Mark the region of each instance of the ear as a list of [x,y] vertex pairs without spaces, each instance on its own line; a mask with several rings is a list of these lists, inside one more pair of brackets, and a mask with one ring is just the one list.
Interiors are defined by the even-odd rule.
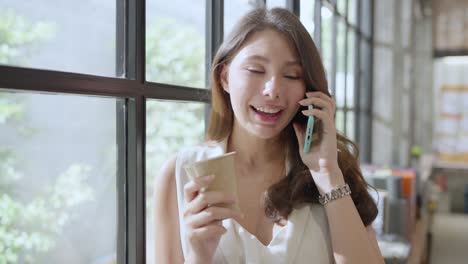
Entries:
[[229,93],[228,76],[228,71],[229,67],[227,65],[223,65],[221,70],[220,77],[220,81],[224,91],[227,91],[225,92]]

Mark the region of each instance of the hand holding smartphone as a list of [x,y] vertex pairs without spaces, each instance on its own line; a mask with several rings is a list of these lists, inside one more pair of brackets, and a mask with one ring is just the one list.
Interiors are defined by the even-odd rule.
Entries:
[[[312,134],[314,126],[314,118],[313,116],[309,116],[308,119],[306,131],[305,135],[304,148],[304,153],[308,153],[310,150],[311,143],[312,139]],[[308,110],[312,110],[314,106],[310,105],[308,106]]]

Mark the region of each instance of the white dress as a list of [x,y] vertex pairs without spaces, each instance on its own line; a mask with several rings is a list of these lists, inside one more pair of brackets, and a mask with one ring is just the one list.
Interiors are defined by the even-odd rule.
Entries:
[[[280,229],[273,237],[270,244],[266,246],[234,220],[228,218],[221,223],[228,230],[221,238],[220,242],[215,254],[213,263],[220,264],[263,263],[316,263],[321,264],[334,263],[328,224],[324,208],[318,204],[306,204],[293,210],[288,218],[287,224]],[[176,163],[176,178],[180,233],[184,257],[188,252],[187,243],[185,239],[185,229],[183,224],[184,186],[189,180],[183,166],[190,163],[221,155],[226,153],[226,140],[219,142],[211,142],[204,145],[184,149],[178,153]]]

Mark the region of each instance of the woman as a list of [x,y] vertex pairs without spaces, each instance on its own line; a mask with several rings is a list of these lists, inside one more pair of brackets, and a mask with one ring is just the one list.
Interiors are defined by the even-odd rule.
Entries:
[[[213,61],[211,75],[212,109],[206,144],[185,149],[166,163],[155,183],[156,253],[157,263],[365,263],[383,263],[371,225],[378,212],[367,190],[367,186],[359,170],[356,145],[337,133],[334,123],[335,103],[329,94],[324,69],[318,52],[310,36],[296,16],[284,9],[275,8],[271,10],[255,9],[242,18],[219,49]],[[234,203],[236,199],[223,193],[212,191],[201,192],[217,175],[208,175],[196,181],[189,180],[183,169],[182,165],[236,150],[236,170],[239,211],[217,206],[221,203]],[[303,150],[306,119],[310,116],[316,117],[312,148],[307,154]],[[328,194],[339,189],[343,194],[332,197]],[[326,202],[318,196],[331,198]],[[307,110],[310,104],[315,109]]]

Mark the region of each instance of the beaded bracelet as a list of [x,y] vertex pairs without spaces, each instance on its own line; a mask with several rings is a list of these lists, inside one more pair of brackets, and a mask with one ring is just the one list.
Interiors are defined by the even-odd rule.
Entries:
[[318,200],[320,204],[324,205],[332,201],[343,197],[351,194],[351,192],[350,188],[348,184],[346,184],[342,186],[332,190],[329,192],[322,195],[319,195]]

